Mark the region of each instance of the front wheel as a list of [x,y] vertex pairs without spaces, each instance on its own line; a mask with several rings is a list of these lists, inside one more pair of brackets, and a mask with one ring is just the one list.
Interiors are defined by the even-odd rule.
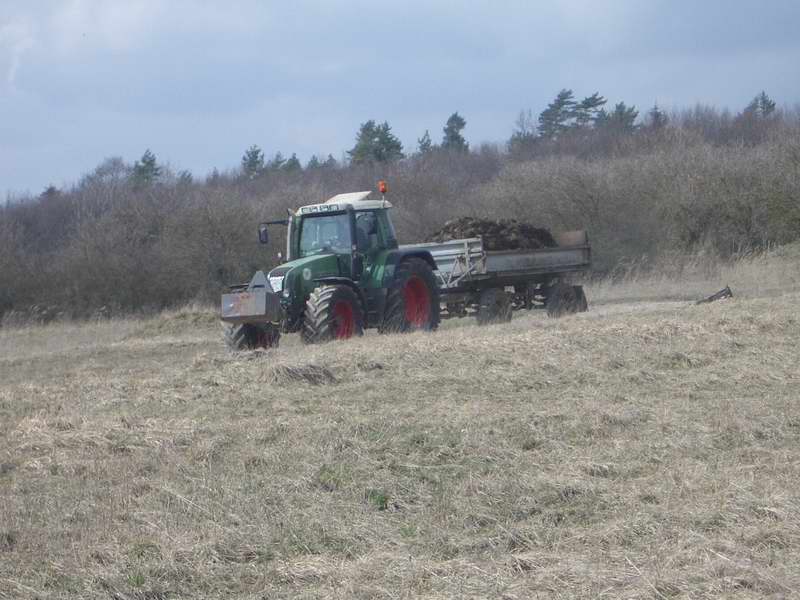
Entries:
[[253,350],[259,348],[273,348],[278,346],[280,338],[280,332],[276,326],[268,323],[264,325],[250,324],[238,324],[226,325],[224,336],[225,342],[228,349],[235,352],[238,351]]
[[307,301],[304,316],[302,338],[305,343],[320,343],[336,340],[341,340],[363,335],[364,323],[364,316],[359,297],[353,289],[346,285],[323,285],[312,292]]
[[419,330],[432,331],[438,327],[440,320],[440,296],[435,276],[428,262],[418,258],[409,258],[400,263],[396,269],[394,279],[387,292],[383,321],[378,330],[382,333],[407,332]]

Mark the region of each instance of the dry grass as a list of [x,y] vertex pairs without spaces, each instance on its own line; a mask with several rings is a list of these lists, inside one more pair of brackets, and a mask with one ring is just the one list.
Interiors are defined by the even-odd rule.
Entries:
[[377,337],[306,349],[292,341],[278,351],[227,355],[220,346],[217,326],[205,315],[186,311],[153,320],[52,326],[5,331],[0,341],[0,598],[347,598],[472,597],[637,598],[796,597],[800,590],[800,360],[800,294],[788,293],[776,298],[744,298],[697,307],[688,303],[614,304],[555,322],[536,315],[516,316],[512,324],[482,328],[450,324],[437,334]]
[[750,298],[782,295],[800,290],[800,243],[775,248],[769,251],[743,255],[737,261],[722,260],[712,255],[695,254],[687,256],[679,255],[659,259],[654,265],[644,261],[633,261],[617,268],[617,272],[604,280],[595,282],[588,286],[590,299],[596,303],[637,300],[696,300],[707,296],[727,286],[732,288],[735,295]]

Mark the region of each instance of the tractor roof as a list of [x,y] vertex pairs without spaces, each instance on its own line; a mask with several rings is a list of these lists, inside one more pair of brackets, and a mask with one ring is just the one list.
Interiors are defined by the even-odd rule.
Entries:
[[369,191],[364,191],[360,192],[355,192],[339,194],[332,197],[323,203],[304,206],[297,210],[297,214],[304,214],[329,211],[331,205],[336,205],[340,211],[351,207],[354,210],[366,210],[384,208],[391,208],[392,205],[387,201],[381,199],[367,200],[367,197],[373,192]]

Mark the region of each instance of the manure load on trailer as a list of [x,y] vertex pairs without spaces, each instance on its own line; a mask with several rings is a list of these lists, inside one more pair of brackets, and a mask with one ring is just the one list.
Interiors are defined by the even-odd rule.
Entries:
[[[282,333],[299,333],[305,343],[316,343],[362,335],[365,329],[373,328],[382,333],[435,330],[442,318],[475,316],[479,324],[509,321],[514,310],[544,308],[552,317],[588,309],[582,287],[571,284],[570,277],[590,267],[590,249],[585,231],[574,232],[553,238],[548,231],[512,220],[490,222],[466,217],[448,222],[431,243],[399,246],[390,216],[391,204],[385,200],[386,185],[380,182],[381,199],[371,199],[369,191],[337,195],[323,203],[304,206],[289,214],[289,218],[260,224],[259,241],[268,243],[270,225],[287,226],[286,262],[266,273],[258,270],[249,283],[234,286],[221,299],[221,318],[226,327],[226,343],[234,350],[277,346]],[[478,236],[450,239],[465,232]]]

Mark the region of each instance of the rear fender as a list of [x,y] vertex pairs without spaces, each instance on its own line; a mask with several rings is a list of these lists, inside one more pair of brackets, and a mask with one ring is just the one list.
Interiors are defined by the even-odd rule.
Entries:
[[395,250],[390,252],[386,259],[384,271],[383,287],[388,287],[394,277],[395,268],[402,262],[410,258],[417,258],[425,261],[430,266],[433,271],[437,270],[437,266],[432,256],[429,251],[401,250]]

